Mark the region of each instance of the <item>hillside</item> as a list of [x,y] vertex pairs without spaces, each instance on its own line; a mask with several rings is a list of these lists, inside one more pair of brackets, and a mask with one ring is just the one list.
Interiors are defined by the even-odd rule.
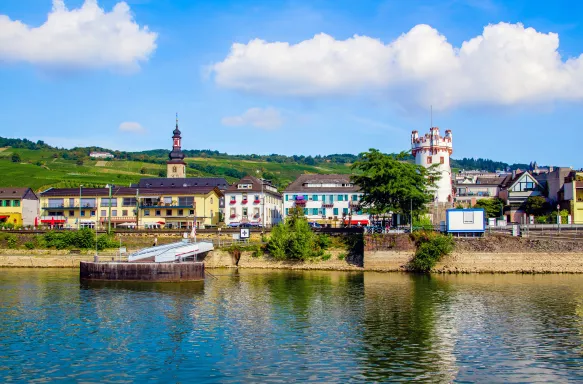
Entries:
[[[141,177],[164,177],[168,150],[160,149],[137,152],[114,151],[105,148],[93,147],[65,149],[51,146],[41,141],[35,142],[24,139],[9,139],[0,137],[0,186],[29,186],[37,190],[53,187],[104,186],[109,183],[124,185],[137,182]],[[213,176],[224,177],[231,183],[247,174],[257,174],[272,181],[280,188],[284,188],[299,175],[305,173],[351,173],[350,165],[359,158],[356,154],[335,154],[323,156],[289,156],[273,154],[269,155],[230,155],[211,150],[182,150],[186,156],[187,177]],[[454,172],[458,169],[475,169],[491,171],[508,168],[527,168],[527,164],[510,164],[484,159],[464,159],[459,160],[451,159]],[[88,156],[91,151],[106,151],[115,155],[115,159],[104,161],[93,160]]]

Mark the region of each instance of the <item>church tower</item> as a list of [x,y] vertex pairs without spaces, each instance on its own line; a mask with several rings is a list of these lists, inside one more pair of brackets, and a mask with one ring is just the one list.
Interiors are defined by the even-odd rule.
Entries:
[[173,145],[172,150],[169,154],[169,160],[167,163],[167,178],[182,178],[186,177],[186,164],[183,160],[185,156],[182,152],[181,147],[181,133],[178,127],[178,118],[176,114],[176,126],[172,137],[173,141]]
[[415,158],[416,165],[421,165],[425,167],[436,166],[436,170],[441,173],[441,177],[436,183],[436,188],[433,192],[436,201],[442,203],[453,201],[452,194],[452,178],[450,164],[450,156],[453,151],[451,130],[445,130],[445,136],[440,136],[439,127],[430,127],[430,133],[420,137],[418,131],[413,131],[411,136],[412,154]]

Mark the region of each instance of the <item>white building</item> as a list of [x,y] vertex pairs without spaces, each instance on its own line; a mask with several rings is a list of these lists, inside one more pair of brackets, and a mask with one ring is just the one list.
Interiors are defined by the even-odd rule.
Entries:
[[91,152],[89,156],[92,158],[114,158],[114,155],[108,152]]
[[328,175],[306,174],[300,176],[284,190],[284,216],[288,215],[291,208],[298,207],[302,208],[307,219],[311,222],[322,224],[329,224],[337,226],[350,223],[354,225],[369,225],[369,216],[363,212],[360,205],[362,194],[357,186],[352,183],[349,175]]
[[411,136],[412,154],[415,158],[416,165],[421,165],[427,168],[436,164],[436,170],[442,175],[436,183],[436,188],[434,192],[436,202],[444,203],[452,201],[452,178],[450,164],[450,156],[453,150],[451,130],[446,130],[444,138],[440,136],[438,127],[432,127],[429,134],[420,137],[417,131],[413,131]]
[[264,180],[251,176],[246,176],[226,189],[225,194],[225,223],[228,225],[235,225],[245,223],[256,225],[272,226],[281,222],[283,218],[282,211],[283,211],[282,196],[272,184],[268,180]]

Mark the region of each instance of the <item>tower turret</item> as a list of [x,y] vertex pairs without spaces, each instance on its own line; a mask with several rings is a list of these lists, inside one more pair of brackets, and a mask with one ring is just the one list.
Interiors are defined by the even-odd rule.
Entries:
[[181,178],[186,177],[185,169],[186,165],[183,160],[185,156],[184,155],[181,149],[181,133],[178,126],[178,117],[176,114],[176,125],[172,135],[173,143],[172,150],[169,154],[169,160],[167,163],[167,177],[172,178]]
[[431,127],[429,133],[419,137],[417,131],[412,131],[412,154],[415,158],[416,164],[428,167],[435,165],[437,169],[441,174],[441,178],[436,182],[435,199],[439,202],[447,202],[452,200],[452,183],[450,163],[450,156],[453,151],[451,130],[445,130],[445,136],[440,136],[439,127]]

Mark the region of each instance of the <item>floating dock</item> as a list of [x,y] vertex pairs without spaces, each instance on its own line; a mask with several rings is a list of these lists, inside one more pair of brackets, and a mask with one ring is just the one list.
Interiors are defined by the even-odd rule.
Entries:
[[180,281],[191,281],[204,280],[204,263],[200,262],[174,262],[166,263],[144,262],[90,262],[80,261],[80,278],[90,280],[129,281],[179,282]]

